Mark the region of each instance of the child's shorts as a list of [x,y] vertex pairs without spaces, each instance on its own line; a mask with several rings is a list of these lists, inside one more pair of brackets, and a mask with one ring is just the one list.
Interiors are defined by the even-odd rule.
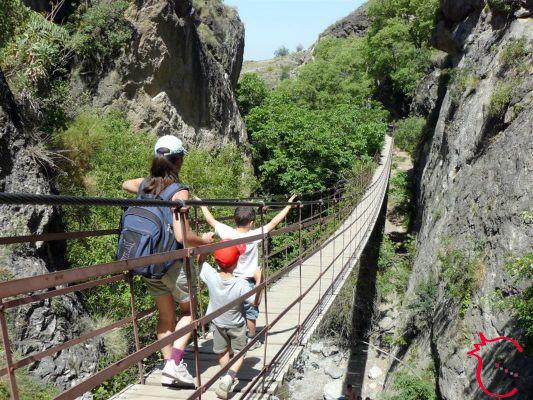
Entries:
[[[252,305],[252,303],[255,299],[256,295],[254,294],[253,296],[245,300],[244,304],[245,316],[247,320],[257,320],[259,315],[259,308],[256,306]],[[250,288],[250,290],[254,289],[256,287],[255,280],[253,279],[246,279],[247,282]]]
[[236,353],[240,351],[245,347],[247,343],[246,330],[246,323],[238,327],[225,328],[219,327],[213,324],[214,328],[213,335],[213,350],[215,354],[221,354],[225,352],[230,348]]

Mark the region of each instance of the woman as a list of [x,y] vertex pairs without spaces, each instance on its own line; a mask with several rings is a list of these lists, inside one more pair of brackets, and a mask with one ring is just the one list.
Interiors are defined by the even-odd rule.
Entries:
[[[174,331],[187,326],[191,321],[191,305],[188,290],[186,274],[178,260],[160,279],[156,279],[143,277],[150,293],[154,298],[159,314],[157,326],[157,338],[161,339],[169,335]],[[151,175],[146,178],[140,178],[125,181],[122,186],[128,192],[138,194],[142,193],[157,196],[170,185],[175,183],[176,192],[172,196],[172,201],[185,200],[189,198],[188,189],[179,183],[179,174],[186,152],[180,139],[171,135],[160,137],[154,148],[154,157],[151,167]],[[165,363],[162,373],[162,385],[195,386],[195,380],[187,370],[187,366],[183,361],[184,350],[187,345],[191,335],[190,333],[179,338],[171,345],[165,346],[162,350]],[[207,233],[200,237],[192,232],[186,220],[187,246],[197,246],[212,243],[213,233]],[[174,235],[177,242],[182,244],[183,240],[179,217],[172,213]],[[180,317],[176,324],[175,302],[179,302]]]

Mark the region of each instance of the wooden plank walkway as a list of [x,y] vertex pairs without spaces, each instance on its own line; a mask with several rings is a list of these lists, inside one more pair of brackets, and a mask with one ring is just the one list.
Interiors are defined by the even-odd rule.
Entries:
[[[291,303],[300,295],[300,274],[302,292],[308,289],[327,266],[336,258],[330,269],[299,304],[295,304],[269,331],[266,341],[266,363],[270,363],[279,351],[283,352],[269,370],[264,382],[264,394],[260,381],[246,397],[248,399],[266,399],[277,390],[283,379],[284,375],[320,322],[324,312],[328,310],[352,269],[356,265],[370,235],[380,210],[387,186],[390,163],[392,141],[391,137],[386,137],[380,164],[373,176],[374,189],[352,212],[335,234],[340,233],[345,227],[349,229],[322,249],[314,254],[302,264],[301,269],[297,267],[271,286],[262,300],[260,316],[258,320],[258,331],[266,324],[265,301],[268,301],[268,321],[272,321]],[[117,400],[145,399],[149,400],[186,399],[190,397],[194,390],[173,389],[160,386],[161,366],[147,374],[145,385],[137,384],[128,387],[113,398]],[[234,389],[233,398],[240,398],[264,366],[264,345],[247,353],[244,364],[238,375],[239,383]],[[216,355],[212,353],[212,334],[209,333],[206,338],[199,341],[201,381],[206,383],[219,369]],[[302,327],[299,343],[286,344],[298,326],[299,306],[301,323],[307,319],[307,323]],[[192,344],[186,351],[185,360],[191,372],[195,371],[194,354]],[[316,306],[320,298],[334,280],[334,287],[322,301],[322,305],[320,311]],[[202,397],[208,400],[216,398],[213,385]],[[341,272],[344,265],[347,267]]]

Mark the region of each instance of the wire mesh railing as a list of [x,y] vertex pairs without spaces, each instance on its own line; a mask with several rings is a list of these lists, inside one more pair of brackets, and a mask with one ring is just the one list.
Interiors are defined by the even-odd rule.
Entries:
[[[320,312],[325,298],[333,293],[336,283],[350,265],[350,256],[344,261],[346,252],[353,254],[352,247],[362,229],[371,230],[386,189],[391,161],[390,149],[382,158],[381,171],[365,189],[355,193],[346,192],[343,187],[333,187],[313,194],[322,196],[316,200],[304,200],[293,203],[282,201],[265,201],[255,198],[236,201],[232,199],[221,199],[174,201],[102,198],[84,198],[64,196],[0,193],[0,205],[65,205],[119,207],[140,205],[147,206],[172,207],[179,215],[183,244],[183,249],[141,257],[58,271],[35,276],[0,282],[0,324],[5,364],[0,370],[0,378],[7,376],[12,399],[18,400],[19,394],[15,372],[19,369],[99,336],[128,325],[133,329],[135,351],[99,371],[58,395],[55,399],[74,399],[95,388],[107,380],[137,364],[140,383],[144,383],[145,375],[143,360],[185,335],[192,333],[196,370],[197,388],[189,398],[198,398],[248,350],[261,337],[265,337],[263,366],[242,396],[246,396],[262,379],[262,390],[268,370],[281,354],[281,350],[267,363],[268,333],[289,311],[298,305],[298,319],[297,328],[288,340],[293,341],[300,337],[309,315],[302,319],[301,302],[313,287],[319,285],[319,299],[313,310]],[[111,284],[116,282],[125,282],[128,288],[130,301],[130,315],[109,324],[48,348],[14,360],[6,317],[8,310],[44,300]],[[186,273],[192,322],[168,335],[143,347],[139,337],[139,322],[154,316],[155,308],[138,311],[135,304],[133,269],[143,266],[181,259]],[[194,256],[210,254],[215,250],[258,240],[262,242],[262,264],[263,276],[261,282],[245,294],[207,315],[199,308],[197,287],[192,269]],[[199,332],[205,333],[204,327],[215,318],[251,296],[263,293],[265,306],[265,324],[248,344],[231,359],[229,363],[206,382],[202,382],[200,370],[201,359],[198,349]],[[295,208],[298,214],[292,222],[286,219],[283,226],[268,233],[195,247],[188,247],[186,223],[193,209],[194,215],[192,221],[197,230],[201,222],[195,209],[200,206],[226,207],[245,206],[257,208],[262,227],[268,207],[272,209],[288,206]],[[268,287],[298,266],[299,280],[298,296],[274,318],[270,319],[268,309]],[[62,232],[0,237],[0,245],[46,241],[59,241],[119,234],[118,228],[72,232]],[[302,264],[315,253],[320,253],[320,273],[308,288],[302,288]],[[325,266],[322,261],[322,250],[329,245],[335,245],[342,237],[342,245],[333,251],[335,258]],[[291,234],[296,239],[269,252],[269,243],[274,237]],[[274,271],[269,268],[269,263],[277,257],[284,257],[283,267]],[[333,281],[326,287],[322,287],[322,278],[331,271]],[[339,257],[342,261],[340,270],[335,273],[335,264]],[[365,207],[354,217],[353,210],[358,210],[358,204]],[[289,249],[296,251],[295,257],[288,259]],[[305,247],[304,234],[312,239]]]

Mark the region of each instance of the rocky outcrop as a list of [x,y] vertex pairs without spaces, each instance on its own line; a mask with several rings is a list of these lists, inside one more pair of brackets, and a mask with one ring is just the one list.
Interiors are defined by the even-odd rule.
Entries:
[[365,3],[347,16],[333,24],[321,33],[320,37],[331,36],[338,38],[357,37],[361,37],[366,34],[371,22],[367,14],[367,4]]
[[[39,144],[38,137],[29,134],[29,129],[23,124],[12,94],[0,70],[0,162],[0,191],[49,194],[52,190],[50,179],[44,166],[46,162],[46,149]],[[18,356],[25,356],[54,346],[81,335],[87,328],[87,314],[80,300],[74,295],[68,295],[9,310],[7,316],[13,349]],[[65,388],[94,372],[97,366],[98,348],[97,343],[86,343],[46,358],[30,366],[30,371],[36,376],[61,388]],[[63,268],[62,255],[64,250],[56,245],[39,242],[34,245],[20,245],[0,246],[0,280],[32,276]],[[12,206],[0,205],[0,226],[2,230],[2,236],[39,234],[48,231],[57,221],[57,210],[48,206]]]
[[236,12],[229,12],[221,2],[202,2],[214,12],[224,11],[219,15],[213,15],[201,8],[195,9],[189,0],[142,0],[133,3],[126,14],[134,32],[132,41],[105,75],[96,82],[85,82],[79,73],[73,80],[74,96],[90,89],[92,96],[92,104],[97,108],[113,107],[125,110],[135,129],[154,131],[157,135],[174,134],[184,138],[188,144],[218,146],[230,142],[246,147],[247,140],[243,123],[240,117],[233,90],[240,72],[242,61],[244,30]]
[[[426,329],[418,329],[416,338],[397,352],[406,359],[415,353],[429,355],[435,362],[438,398],[449,400],[478,399],[484,396],[475,378],[476,360],[466,355],[480,339],[478,333],[483,331],[487,338],[507,336],[523,341],[525,333],[508,310],[498,308],[494,300],[497,289],[506,294],[518,294],[532,283],[524,280],[517,283],[510,279],[504,266],[510,256],[522,257],[533,249],[533,224],[524,215],[531,210],[533,155],[533,82],[532,73],[533,19],[517,17],[511,8],[507,14],[476,1],[441,0],[442,13],[437,30],[445,28],[448,35],[448,45],[439,47],[449,53],[454,67],[450,79],[440,79],[439,75],[448,73],[443,70],[434,72],[422,83],[428,92],[415,96],[418,102],[413,108],[427,115],[433,112],[436,116],[431,136],[421,147],[417,167],[417,214],[416,221],[418,250],[405,299],[412,304],[418,297],[420,284],[432,279],[436,281],[434,312]],[[500,377],[493,364],[502,353],[494,348],[483,350],[482,358],[490,367],[483,372],[485,384],[496,393],[504,393],[517,385],[519,398],[533,392],[533,363],[530,355],[511,352],[504,361],[515,371],[520,371],[520,380]],[[473,257],[475,275],[471,286],[466,289],[473,295],[463,303],[464,316],[460,313],[461,305],[447,293],[441,257],[449,248],[458,251],[455,267],[461,257]],[[405,309],[404,328],[413,322],[414,315]]]

